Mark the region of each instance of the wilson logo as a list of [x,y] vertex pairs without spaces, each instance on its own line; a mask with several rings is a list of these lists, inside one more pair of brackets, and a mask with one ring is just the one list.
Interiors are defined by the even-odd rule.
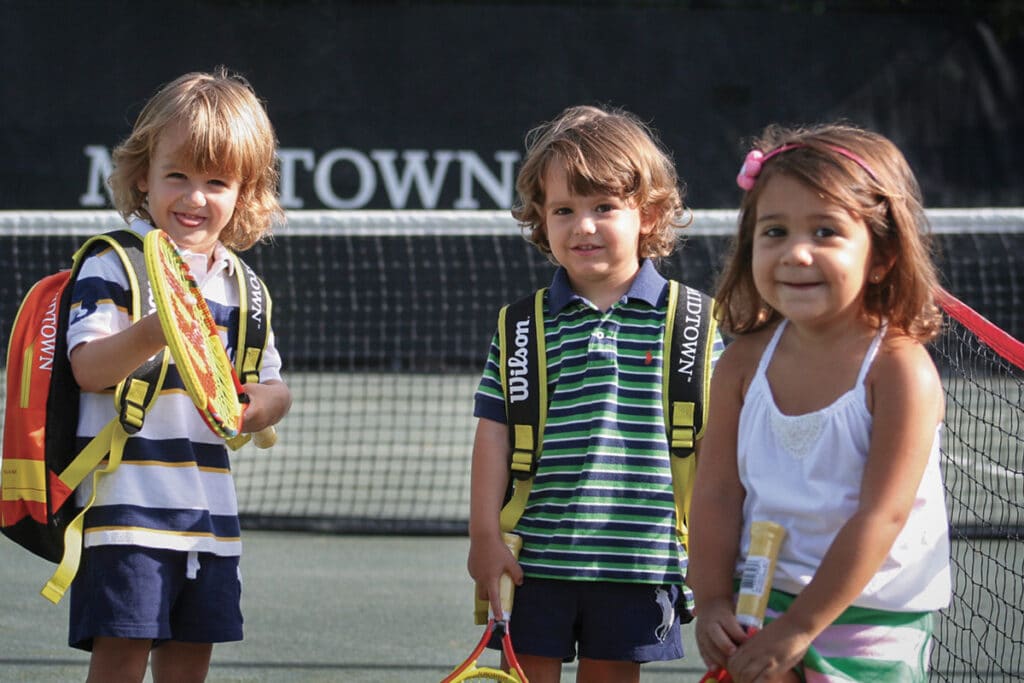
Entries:
[[508,355],[507,364],[508,389],[510,402],[514,403],[527,400],[529,396],[528,376],[529,368],[529,338],[530,318],[517,322],[514,340],[514,351]]

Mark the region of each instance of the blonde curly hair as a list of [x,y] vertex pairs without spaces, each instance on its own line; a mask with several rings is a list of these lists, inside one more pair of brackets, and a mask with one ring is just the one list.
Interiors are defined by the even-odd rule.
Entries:
[[188,132],[188,138],[180,152],[183,158],[199,169],[223,172],[240,179],[240,190],[233,215],[219,236],[220,243],[235,250],[245,250],[270,233],[274,222],[283,220],[283,213],[277,197],[278,173],[276,155],[277,139],[264,106],[244,77],[228,72],[225,67],[219,67],[211,73],[195,72],[186,74],[163,86],[143,107],[128,138],[112,151],[113,172],[108,181],[111,188],[115,207],[126,221],[136,216],[152,223],[145,196],[138,186],[147,173],[161,134],[175,125],[184,124]]
[[551,250],[543,217],[544,177],[550,164],[560,164],[566,172],[571,190],[580,195],[606,194],[620,197],[639,210],[652,224],[652,230],[639,238],[639,257],[656,259],[671,254],[678,244],[677,229],[687,227],[691,222],[684,204],[684,187],[679,180],[670,155],[662,147],[655,132],[632,113],[619,109],[608,109],[592,106],[575,106],[565,110],[554,120],[532,129],[526,136],[526,154],[516,180],[517,200],[511,211],[529,241],[550,258]]

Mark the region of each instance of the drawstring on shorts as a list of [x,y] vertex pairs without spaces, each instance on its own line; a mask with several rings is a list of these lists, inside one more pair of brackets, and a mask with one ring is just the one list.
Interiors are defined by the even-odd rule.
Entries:
[[197,574],[200,568],[200,563],[197,551],[189,551],[187,554],[186,577],[188,579],[193,580],[197,578]]

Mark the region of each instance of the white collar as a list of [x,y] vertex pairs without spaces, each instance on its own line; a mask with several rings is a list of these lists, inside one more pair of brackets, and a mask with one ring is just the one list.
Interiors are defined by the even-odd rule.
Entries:
[[[229,277],[235,274],[235,261],[231,256],[231,252],[218,241],[214,246],[212,264],[207,267],[208,261],[206,255],[193,253],[187,249],[178,251],[188,265],[198,284],[202,285],[207,279],[224,269]],[[155,229],[151,224],[141,219],[136,218],[131,222],[130,227],[141,236]]]

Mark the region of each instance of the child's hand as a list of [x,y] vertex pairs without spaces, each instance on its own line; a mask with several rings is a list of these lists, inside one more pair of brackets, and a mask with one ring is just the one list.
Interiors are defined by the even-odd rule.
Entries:
[[492,613],[497,619],[502,616],[499,582],[503,574],[509,574],[516,585],[520,585],[523,580],[523,573],[519,564],[498,533],[484,538],[472,538],[467,565],[470,575],[476,583],[478,598],[489,601]]
[[279,422],[289,410],[291,405],[291,394],[286,385],[279,381],[269,381],[265,383],[248,383],[243,386],[244,391],[249,397],[250,401],[245,413],[243,424],[243,432],[252,433],[260,431]]
[[791,671],[801,662],[812,640],[803,632],[792,629],[784,617],[767,625],[760,631],[749,637],[728,660],[728,670],[735,683],[765,683],[771,681],[798,680],[787,676],[793,676]]
[[143,317],[127,328],[76,346],[70,353],[70,363],[75,380],[83,391],[97,392],[116,385],[167,345],[160,322],[156,312]]
[[701,603],[696,615],[695,632],[696,640],[702,659],[709,670],[722,669],[726,667],[730,657],[737,652],[738,646],[747,639],[746,633],[735,617],[735,607],[731,597]]

